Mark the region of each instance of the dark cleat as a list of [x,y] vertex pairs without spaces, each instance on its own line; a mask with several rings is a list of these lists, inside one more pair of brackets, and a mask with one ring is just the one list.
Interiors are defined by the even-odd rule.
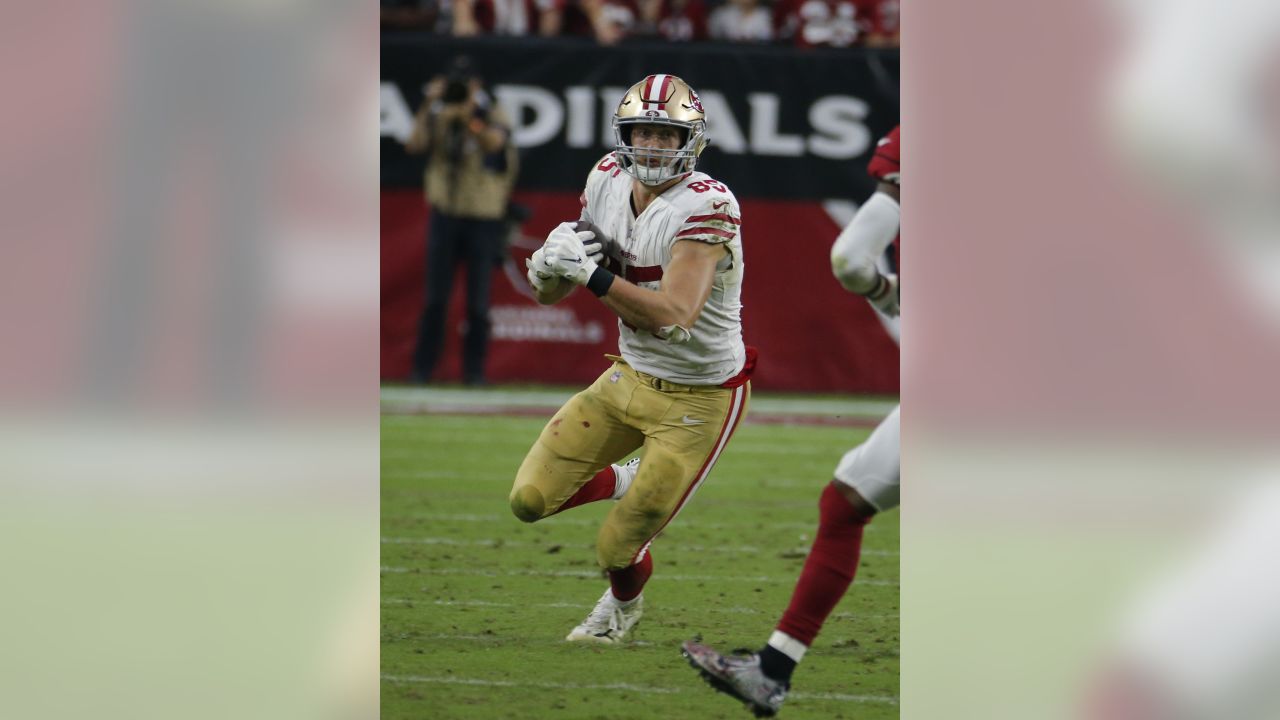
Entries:
[[718,691],[732,696],[746,704],[756,717],[772,717],[777,713],[785,699],[788,689],[786,685],[766,676],[761,669],[759,656],[755,653],[725,656],[708,646],[686,640],[682,645],[682,654],[708,684]]

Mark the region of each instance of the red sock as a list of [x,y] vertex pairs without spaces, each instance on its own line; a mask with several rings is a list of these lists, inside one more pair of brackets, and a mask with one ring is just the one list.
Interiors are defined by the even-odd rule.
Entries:
[[606,467],[589,480],[573,495],[560,506],[552,515],[556,514],[565,510],[585,504],[611,498],[616,488],[616,476],[612,465]]
[[633,599],[639,595],[652,573],[653,567],[652,553],[646,551],[642,560],[628,567],[618,570],[609,570],[609,576],[613,595],[617,600],[625,602]]
[[820,498],[820,522],[817,534],[788,607],[776,629],[810,646],[828,616],[846,592],[855,575],[860,556],[860,547],[864,527],[869,518],[858,514],[834,485],[829,484]]

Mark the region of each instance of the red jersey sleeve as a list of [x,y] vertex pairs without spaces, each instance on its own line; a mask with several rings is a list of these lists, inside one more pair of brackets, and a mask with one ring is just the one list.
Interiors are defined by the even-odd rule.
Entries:
[[868,165],[868,173],[875,179],[893,184],[900,185],[901,172],[900,167],[900,126],[897,126],[886,136],[878,142],[873,156]]

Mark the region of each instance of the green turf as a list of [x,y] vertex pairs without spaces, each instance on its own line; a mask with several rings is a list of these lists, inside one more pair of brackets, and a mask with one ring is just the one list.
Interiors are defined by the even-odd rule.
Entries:
[[[628,647],[584,647],[563,642],[564,635],[584,617],[607,585],[595,566],[592,542],[609,503],[595,503],[528,526],[514,519],[506,506],[511,477],[545,420],[492,417],[385,416],[382,423],[382,718],[750,718],[742,705],[707,688],[679,655],[679,642],[698,635],[721,650],[762,645],[786,605],[816,525],[818,495],[843,451],[865,438],[866,429],[747,425],[741,428],[694,499],[654,543],[655,572],[645,591],[646,613]],[[868,526],[858,578],[797,672],[781,718],[845,718],[867,720],[898,717],[898,512],[889,512]]]

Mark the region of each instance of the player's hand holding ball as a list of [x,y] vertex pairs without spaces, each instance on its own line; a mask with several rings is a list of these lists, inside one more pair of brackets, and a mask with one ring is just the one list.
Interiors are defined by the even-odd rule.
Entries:
[[603,259],[603,246],[596,238],[595,232],[590,230],[579,231],[575,229],[576,223],[565,222],[558,225],[550,234],[542,249],[541,264],[536,266],[538,270],[555,274],[579,285],[585,285],[597,267],[597,260]]
[[563,225],[571,225],[574,234],[582,247],[582,251],[591,262],[599,263],[604,257],[603,245],[597,237],[595,226],[589,222],[581,220],[575,223],[564,223],[553,232],[543,247],[534,252],[530,258],[525,261],[528,281],[537,293],[542,294],[555,289],[559,284],[561,276],[557,274],[552,263],[547,260],[547,249],[553,239],[561,230]]
[[545,252],[544,248],[538,248],[530,258],[525,260],[527,271],[527,278],[534,291],[540,295],[545,294],[556,289],[560,282],[560,278],[548,269],[545,265]]

